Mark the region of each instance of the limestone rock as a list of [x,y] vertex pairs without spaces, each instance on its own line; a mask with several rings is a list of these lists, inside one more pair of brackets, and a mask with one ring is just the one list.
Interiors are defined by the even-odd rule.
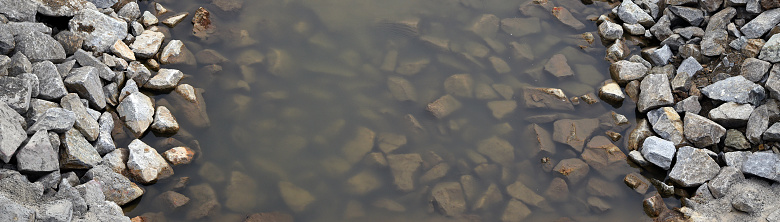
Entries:
[[764,88],[746,79],[742,76],[735,76],[714,83],[701,89],[701,92],[709,98],[727,102],[734,102],[743,104],[748,103],[755,105],[759,105],[761,101],[766,98],[766,94]]
[[114,202],[119,205],[124,205],[140,197],[145,192],[140,187],[124,176],[111,170],[108,166],[101,164],[87,171],[84,177],[89,180],[95,180],[100,182],[103,195],[105,196],[105,200]]
[[116,41],[124,38],[127,33],[127,23],[120,19],[111,17],[93,9],[84,9],[77,12],[75,16],[69,21],[68,25],[70,31],[84,37],[84,46],[92,50],[100,52],[106,52]]
[[154,107],[149,97],[139,92],[134,92],[122,100],[117,108],[117,112],[119,116],[131,130],[135,137],[140,137],[148,128],[153,121]]
[[106,101],[105,95],[102,89],[103,87],[96,68],[88,66],[79,68],[73,69],[64,81],[66,87],[71,91],[75,91],[80,97],[88,100],[91,106],[99,110],[105,109]]
[[153,123],[151,124],[151,128],[154,132],[166,135],[171,135],[176,133],[179,129],[179,124],[169,110],[164,106],[158,106],[155,112],[154,119]]
[[656,108],[674,104],[674,100],[671,93],[671,90],[668,79],[664,74],[651,74],[644,78],[641,83],[640,88],[639,100],[637,104],[638,111],[643,112],[643,113]]
[[177,64],[196,65],[195,57],[189,49],[179,40],[171,40],[163,49],[160,55],[160,61],[162,65],[171,64]]
[[49,140],[47,131],[41,130],[35,133],[24,146],[20,148],[15,156],[19,171],[24,172],[32,173],[51,172],[59,169],[57,151],[56,153]]
[[35,31],[32,31],[16,36],[16,51],[22,53],[30,59],[30,61],[35,62],[49,60],[53,60],[57,61],[65,59],[66,56],[65,51],[61,44],[48,34]]
[[79,131],[74,128],[69,130],[63,135],[61,137],[62,144],[60,150],[59,157],[60,168],[69,169],[88,169],[97,165],[101,162],[101,158],[99,154],[95,149],[82,135]]
[[627,83],[633,80],[641,79],[647,74],[648,68],[641,63],[627,61],[625,60],[620,60],[610,65],[610,74],[613,80],[622,85]]
[[749,118],[754,109],[752,105],[748,104],[740,104],[733,102],[726,102],[719,106],[714,109],[710,110],[709,114],[709,118],[725,127],[734,128],[742,127],[746,125]]
[[679,115],[673,108],[669,107],[662,107],[648,112],[648,121],[652,127],[653,131],[658,134],[662,138],[668,140],[672,142],[676,145],[682,145],[688,143],[685,137],[684,132],[684,124]]
[[153,31],[149,30],[145,30],[141,35],[137,36],[134,42],[129,46],[135,54],[136,57],[140,59],[145,59],[150,58],[156,54],[160,48],[162,44],[163,39],[165,37],[163,33]]
[[145,184],[153,184],[158,180],[167,178],[173,175],[173,169],[157,151],[140,140],[135,139],[128,145],[129,153],[127,164],[128,170],[135,180]]

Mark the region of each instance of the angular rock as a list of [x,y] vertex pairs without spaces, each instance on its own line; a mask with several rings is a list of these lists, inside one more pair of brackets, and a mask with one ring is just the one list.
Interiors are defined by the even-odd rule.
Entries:
[[647,29],[643,26],[639,24],[632,24],[624,23],[622,26],[625,31],[629,33],[627,34],[641,36],[645,34],[647,31]]
[[117,112],[120,118],[124,121],[126,126],[131,130],[135,137],[140,137],[146,131],[153,121],[154,107],[150,98],[147,96],[139,92],[135,92],[125,97],[117,108]]
[[728,102],[734,102],[743,104],[746,103],[757,105],[766,98],[766,94],[764,88],[746,79],[742,76],[734,76],[714,83],[701,89],[701,92],[708,97],[712,99]]
[[622,60],[611,64],[610,67],[610,74],[613,80],[622,85],[627,83],[633,80],[641,79],[647,74],[648,68],[641,63],[626,61],[627,60]]
[[117,15],[121,18],[125,19],[127,21],[132,21],[136,20],[140,17],[141,13],[141,12],[137,3],[133,1],[129,2],[123,6],[118,10]]
[[[26,73],[22,74],[17,76],[17,77],[28,82],[29,86],[30,94],[30,96],[34,98],[38,96],[40,90],[39,89],[39,81],[36,75],[31,73]],[[1,67],[0,70],[2,69]]]
[[706,32],[701,42],[701,54],[705,56],[716,56],[720,55],[724,53],[728,45],[728,34],[726,30],[719,29],[721,30],[714,30]]
[[648,31],[660,41],[662,41],[666,39],[670,36],[674,34],[670,27],[671,23],[670,18],[673,15],[664,15],[651,27],[650,27]]
[[725,127],[733,128],[737,128],[742,127],[746,125],[749,118],[754,109],[752,105],[748,104],[740,104],[733,102],[727,102],[719,106],[714,109],[710,110],[709,114],[709,118]]
[[394,179],[394,183],[399,190],[407,192],[414,190],[414,182],[413,177],[415,173],[419,168],[422,162],[422,157],[418,154],[414,153],[412,154],[393,154],[387,155],[387,160]]
[[33,134],[40,130],[51,131],[58,133],[63,133],[71,129],[76,121],[76,117],[75,113],[69,110],[64,109],[54,107],[56,108],[49,108],[43,113],[36,116],[36,121],[28,129],[27,134]]
[[76,129],[89,141],[94,141],[97,139],[99,132],[99,126],[97,120],[91,117],[87,110],[87,109],[75,93],[70,93],[62,98],[60,104],[63,108],[72,111],[76,116],[74,127]]
[[550,58],[544,66],[544,70],[548,72],[554,76],[560,79],[573,76],[574,73],[569,65],[568,65],[566,57],[562,54],[556,54]]
[[174,191],[166,191],[159,195],[155,198],[155,202],[157,202],[157,205],[167,210],[172,211],[185,205],[190,202],[190,198],[183,195]]
[[79,49],[72,55],[80,65],[85,66],[90,66],[95,68],[95,71],[100,78],[107,81],[113,81],[115,74],[108,66],[96,58],[91,55],[92,54],[83,50]]
[[441,97],[435,101],[428,104],[426,108],[431,113],[436,117],[440,119],[445,117],[462,107],[462,104],[456,99],[452,96],[448,94]]
[[676,145],[682,145],[687,143],[684,134],[684,126],[683,122],[680,118],[679,114],[671,107],[662,107],[648,112],[648,121],[652,127],[653,131],[657,133],[660,137],[672,141]]
[[585,25],[574,17],[569,10],[563,7],[554,7],[552,11],[553,16],[557,18],[559,21],[568,26],[575,29],[576,30],[580,30],[586,27],[585,26]]
[[257,182],[249,176],[239,171],[232,171],[228,185],[226,188],[226,196],[225,206],[229,209],[238,212],[246,212],[256,207],[257,202],[258,188]]
[[10,107],[17,112],[21,114],[26,113],[29,108],[31,92],[30,86],[29,82],[21,78],[5,76],[0,76],[0,101]]
[[740,74],[748,80],[753,82],[757,82],[761,80],[765,77],[769,70],[772,65],[771,63],[761,60],[753,58],[748,58],[743,61],[740,67]]
[[641,152],[644,158],[655,165],[667,171],[670,167],[676,151],[674,144],[675,143],[653,136],[646,138],[642,146]]
[[160,91],[166,91],[174,89],[183,76],[183,74],[181,71],[174,69],[166,69],[164,68],[159,70],[157,74],[146,82],[143,86],[145,88]]
[[731,187],[731,185],[735,183],[745,179],[745,178],[741,171],[734,167],[730,166],[726,166],[721,168],[719,173],[711,180],[707,184],[708,189],[714,198],[720,198],[726,196],[726,195]]
[[762,137],[764,141],[771,141],[775,142],[780,141],[780,124],[776,123],[775,123],[771,126],[764,132]]
[[756,38],[760,38],[762,36],[773,27],[780,22],[780,9],[771,9],[763,12],[753,19],[741,27],[740,30],[746,38],[752,39]]
[[132,182],[124,176],[113,171],[107,166],[101,164],[91,169],[85,174],[84,178],[88,180],[94,180],[100,182],[102,192],[105,197],[105,200],[114,202],[119,205],[124,205],[140,197],[144,192],[139,186]]
[[59,169],[57,152],[56,153],[49,140],[48,134],[45,130],[40,130],[34,134],[24,146],[20,148],[15,156],[17,161],[17,166],[20,172],[36,173],[51,172]]
[[676,112],[681,113],[691,113],[698,114],[701,110],[701,106],[699,102],[699,97],[697,96],[689,96],[689,97],[675,104],[674,108]]
[[748,156],[752,155],[752,152],[748,151],[736,151],[732,152],[728,152],[724,154],[724,162],[725,162],[727,166],[732,166],[738,169],[742,169],[743,164],[745,160],[746,160]]
[[172,40],[162,49],[160,56],[160,61],[162,65],[171,64],[177,64],[196,65],[195,57],[189,49],[179,40]]
[[135,41],[129,46],[135,54],[136,57],[140,59],[146,59],[150,58],[156,54],[160,48],[162,44],[163,39],[165,37],[163,33],[153,31],[149,30],[145,30],[141,35],[137,36]]
[[620,19],[625,22],[631,24],[641,24],[646,27],[650,27],[655,23],[653,18],[632,1],[623,1],[617,9],[617,14]]
[[84,37],[84,47],[92,51],[105,52],[118,40],[123,39],[127,34],[127,22],[120,19],[111,17],[92,9],[84,9],[77,12],[75,16],[69,21],[68,25],[70,31],[83,37]]
[[699,26],[704,20],[704,12],[701,10],[697,8],[688,7],[682,6],[673,6],[669,7],[670,11],[690,24],[694,26]]
[[101,158],[99,154],[95,149],[82,135],[79,131],[74,128],[69,130],[61,136],[62,146],[61,144],[59,155],[60,156],[59,160],[60,168],[67,169],[89,169],[97,165],[101,162]]
[[703,69],[703,68],[696,59],[692,57],[688,57],[681,63],[677,69],[677,74],[683,73],[687,73],[687,76],[690,77],[694,76],[699,70]]
[[403,78],[394,76],[390,76],[387,81],[387,85],[389,90],[393,96],[395,98],[400,101],[417,101],[417,95],[416,90],[412,84],[407,80]]
[[137,59],[136,58],[133,51],[124,42],[120,40],[117,40],[111,47],[110,49],[112,53],[120,58],[125,60],[128,61],[134,61]]
[[144,85],[151,77],[151,71],[145,66],[139,62],[135,61],[131,62],[130,62],[126,71],[126,78],[129,80],[134,80],[137,85]]
[[210,121],[207,111],[206,103],[203,97],[203,89],[196,89],[188,84],[181,84],[175,87],[176,96],[171,101],[172,107],[177,107],[179,112],[179,117],[182,117],[194,127],[203,128],[210,126]]
[[780,163],[780,158],[777,154],[770,152],[756,152],[751,155],[747,156],[742,165],[741,169],[744,173],[776,181],[780,180],[778,176],[777,168]]
[[[5,221],[35,221],[36,217],[36,212],[24,206],[13,201],[8,198],[2,193],[0,193],[0,208],[4,212],[0,216],[0,220]],[[1,7],[4,3],[0,2]]]
[[513,161],[515,157],[514,152],[514,147],[507,141],[495,136],[478,142],[477,147],[477,151],[491,159],[491,160],[504,166],[510,166]]
[[571,158],[569,159],[565,159],[560,161],[552,170],[559,173],[568,180],[570,185],[575,185],[585,177],[586,177],[590,169],[588,164],[579,159],[575,158]]
[[445,92],[451,95],[460,97],[471,98],[473,97],[474,87],[474,81],[470,74],[455,74],[445,79],[444,86]]
[[527,204],[537,207],[540,207],[545,198],[539,195],[531,189],[519,181],[515,181],[515,182],[507,186],[506,190],[508,195]]
[[116,149],[116,145],[114,141],[111,133],[114,128],[114,122],[111,112],[103,112],[98,120],[99,130],[97,141],[95,143],[95,147],[98,152],[102,155],[106,155],[106,154],[111,152]]
[[37,9],[37,4],[32,1],[0,1],[0,14],[4,15],[7,20],[14,21],[23,21],[34,22]]
[[726,134],[726,138],[724,140],[724,145],[727,147],[738,150],[744,150],[752,148],[749,142],[745,136],[739,131],[735,129],[729,129]]
[[501,222],[517,222],[522,221],[526,218],[532,213],[530,209],[524,204],[518,200],[512,199],[508,203],[501,217]]
[[32,73],[38,76],[39,82],[39,93],[38,98],[49,100],[57,100],[66,95],[67,91],[64,85],[62,77],[58,71],[56,66],[52,62],[48,61],[44,61],[36,63],[32,66]]
[[440,212],[441,214],[452,217],[456,217],[462,215],[466,210],[466,202],[462,188],[460,183],[456,182],[443,182],[445,183],[440,183],[433,187],[431,191],[431,202],[436,210]]
[[531,17],[529,18],[505,18],[500,21],[500,29],[510,35],[514,37],[520,37],[541,32],[540,19],[535,17]]
[[553,141],[567,144],[579,153],[582,152],[586,140],[591,136],[593,132],[598,126],[598,119],[581,119],[577,120],[565,119],[554,121]]
[[2,55],[9,54],[16,46],[16,45],[13,34],[8,30],[6,29],[0,29],[0,54],[4,54]]
[[0,159],[5,163],[9,163],[12,157],[24,140],[27,140],[27,135],[22,127],[22,123],[18,121],[23,118],[16,112],[0,101],[0,127],[2,130],[2,135],[0,138]]
[[16,36],[16,46],[15,51],[20,52],[29,58],[33,62],[48,60],[53,60],[57,61],[65,59],[66,56],[64,48],[52,37],[50,35],[34,31]]
[[176,133],[179,129],[179,125],[174,117],[168,109],[164,106],[158,106],[155,112],[154,120],[151,126],[152,130],[155,132],[166,135],[171,135]]
[[601,23],[598,27],[598,32],[602,39],[606,40],[607,41],[613,41],[618,39],[622,37],[623,35],[623,28],[618,24],[614,23],[610,21],[606,21]]
[[135,180],[145,184],[153,184],[158,180],[167,178],[173,175],[173,169],[157,151],[140,140],[135,139],[128,145],[129,155],[127,163],[127,167],[131,175]]
[[677,161],[669,174],[669,178],[678,185],[685,187],[695,187],[705,183],[716,176],[720,170],[719,166],[706,152],[701,149],[686,146],[680,148],[677,152]]
[[551,88],[545,88],[523,87],[523,95],[524,103],[526,108],[542,108],[556,110],[574,110],[573,106],[561,89]]
[[753,144],[761,144],[761,137],[765,130],[769,127],[769,123],[770,119],[774,119],[778,117],[778,110],[777,103],[773,100],[769,100],[768,102],[762,105],[757,108],[750,114],[745,131],[745,134],[748,140]]
[[[770,38],[761,48],[758,58],[765,61],[775,63],[780,62],[780,35],[774,34]],[[780,9],[774,9],[771,11],[778,11],[780,14]]]
[[671,90],[668,79],[664,74],[652,74],[645,77],[642,81],[640,87],[639,101],[637,103],[638,110],[643,113],[656,108],[674,104],[674,100],[671,93]]
[[79,94],[80,97],[87,99],[92,107],[101,110],[105,108],[106,104],[106,99],[102,87],[103,87],[96,68],[89,66],[73,69],[64,81],[67,88]]
[[626,162],[626,156],[618,147],[611,143],[609,139],[603,136],[596,136],[588,142],[587,147],[582,153],[581,157],[589,166],[608,179],[614,179],[627,173],[626,169],[630,168]]
[[713,121],[693,113],[686,113],[684,121],[684,134],[687,140],[693,143],[697,147],[707,147],[719,143],[721,139],[726,133],[726,129]]
[[300,212],[305,210],[307,206],[317,199],[313,196],[306,190],[295,185],[290,182],[284,181],[280,181],[278,185],[282,198],[286,204],[292,211],[296,212]]
[[186,18],[189,14],[189,12],[182,12],[177,14],[169,16],[168,18],[162,20],[161,23],[162,23],[171,28],[175,27],[178,24]]

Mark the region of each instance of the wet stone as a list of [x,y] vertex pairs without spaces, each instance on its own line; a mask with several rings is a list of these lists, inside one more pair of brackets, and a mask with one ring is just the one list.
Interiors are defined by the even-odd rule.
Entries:
[[87,171],[84,177],[89,180],[95,180],[101,183],[101,189],[106,201],[111,201],[119,205],[124,205],[140,197],[144,192],[139,186],[129,180],[128,178],[113,171],[106,166],[101,164]]
[[448,94],[441,97],[435,101],[427,105],[426,110],[432,113],[436,117],[440,119],[445,117],[462,107],[462,104],[456,99],[452,96]]
[[532,124],[529,127],[529,131],[531,138],[536,138],[534,145],[536,146],[537,151],[532,152],[531,156],[535,156],[537,152],[545,151],[547,153],[552,154],[556,153],[555,145],[552,140],[550,133],[545,129],[537,124]]
[[292,211],[296,212],[300,212],[305,210],[307,206],[317,199],[308,191],[295,185],[290,182],[284,181],[280,181],[278,185],[282,198],[286,204]]
[[545,198],[539,195],[531,189],[519,181],[517,181],[507,186],[506,190],[508,195],[529,205],[537,207],[540,207]]
[[362,159],[367,153],[369,153],[374,146],[376,135],[376,133],[370,129],[363,127],[359,127],[357,130],[354,138],[346,143],[342,148],[342,152],[346,158],[350,163],[356,163]]
[[573,106],[561,89],[551,88],[543,88],[523,87],[523,95],[524,103],[526,108],[540,108],[556,110],[574,110]]
[[494,69],[497,73],[502,74],[508,73],[512,70],[511,69],[507,63],[502,59],[498,57],[494,56],[490,56],[489,59]]
[[160,61],[162,65],[171,64],[175,64],[196,65],[196,61],[195,57],[189,49],[179,40],[172,40],[162,49],[160,56]]
[[585,24],[584,24],[573,16],[569,10],[563,7],[553,7],[552,13],[559,21],[568,26],[576,30],[580,30],[584,28],[585,28]]
[[621,105],[625,97],[619,85],[615,82],[611,80],[606,80],[603,84],[599,89],[599,98],[612,105],[616,105],[617,106]]
[[668,210],[668,209],[660,194],[658,192],[654,192],[649,197],[643,200],[643,207],[644,211],[648,216],[653,217],[657,217],[663,213],[663,212]]
[[716,162],[705,152],[701,149],[686,146],[680,148],[677,153],[677,161],[669,174],[669,178],[678,185],[685,187],[693,187],[698,186],[708,181],[716,176],[720,170],[720,168]]
[[582,152],[585,142],[592,134],[598,126],[598,119],[581,119],[577,120],[565,119],[554,121],[553,141],[563,143],[568,145],[578,152]]
[[162,156],[169,162],[175,166],[180,165],[189,164],[193,160],[195,153],[192,149],[185,147],[178,146],[180,147],[175,147],[163,152]]
[[514,37],[520,37],[541,32],[540,19],[535,17],[531,17],[529,18],[505,18],[500,21],[500,29],[506,33]]
[[569,188],[565,180],[559,177],[555,177],[550,183],[546,190],[545,190],[544,194],[550,201],[557,202],[563,202],[569,200]]
[[579,159],[575,158],[565,159],[560,161],[552,171],[559,173],[568,180],[571,185],[575,185],[579,183],[587,175],[590,170],[588,164]]
[[496,184],[491,183],[482,195],[478,197],[472,205],[471,210],[474,211],[480,210],[489,209],[494,206],[494,205],[503,201],[503,195]]
[[380,133],[377,140],[379,145],[378,146],[380,150],[386,154],[390,153],[407,143],[407,139],[405,135],[390,133]]
[[399,190],[407,192],[414,190],[414,182],[413,178],[415,173],[419,168],[422,162],[422,157],[418,154],[391,154],[386,157],[392,173],[394,178],[394,183]]
[[642,156],[641,152],[636,150],[633,150],[629,152],[628,157],[630,160],[641,167],[644,167],[649,166],[649,162]]
[[466,210],[466,203],[464,195],[460,183],[456,182],[444,182],[436,185],[431,191],[431,201],[437,211],[444,215],[452,217],[456,217],[462,215]]
[[157,206],[161,207],[167,210],[172,211],[185,205],[191,200],[182,194],[178,193],[174,191],[166,191],[156,197],[155,200]]
[[571,68],[568,64],[566,57],[562,54],[556,54],[550,58],[544,67],[545,70],[554,76],[560,78],[565,78],[570,77],[574,75],[574,73]]
[[580,157],[592,168],[607,178],[612,179],[617,177],[626,173],[627,166],[626,161],[626,156],[618,147],[611,143],[609,139],[603,136],[596,136],[589,141],[586,148]]
[[460,97],[471,98],[473,97],[474,85],[474,81],[470,74],[455,74],[445,79],[444,86],[445,92],[451,95]]
[[350,193],[360,195],[365,195],[381,187],[382,184],[379,178],[376,174],[369,170],[364,170],[359,173],[347,179],[346,183],[345,190]]
[[726,196],[731,185],[735,183],[745,179],[745,178],[741,171],[737,168],[729,166],[721,168],[719,173],[711,180],[707,184],[708,189],[714,198],[720,198]]
[[164,106],[158,106],[155,111],[154,120],[151,126],[151,128],[154,132],[166,135],[171,135],[176,133],[179,129],[179,125],[174,117],[168,109]]
[[684,128],[683,132],[687,140],[691,142],[697,147],[707,147],[719,143],[726,132],[726,129],[713,121],[706,118],[693,113],[686,113],[684,121]]
[[135,139],[128,145],[129,155],[127,163],[127,167],[131,175],[135,180],[145,184],[153,184],[158,180],[167,178],[173,175],[173,169],[157,151],[143,142],[137,139]]
[[225,189],[226,198],[225,203],[225,207],[230,210],[237,212],[245,212],[250,211],[256,207],[258,200],[256,197],[258,194],[258,183],[250,176],[238,171],[233,171],[227,186]]
[[749,118],[754,109],[752,105],[748,104],[740,104],[732,102],[728,102],[719,106],[714,109],[710,110],[709,114],[709,118],[725,127],[734,128],[742,127],[746,125]]
[[508,203],[501,217],[501,222],[518,222],[522,221],[526,218],[532,213],[530,209],[524,204],[518,200],[512,199]]
[[501,119],[505,117],[506,115],[511,114],[515,110],[517,106],[517,102],[513,100],[506,100],[504,101],[492,101],[487,103],[488,108],[492,111],[493,115],[496,119]]

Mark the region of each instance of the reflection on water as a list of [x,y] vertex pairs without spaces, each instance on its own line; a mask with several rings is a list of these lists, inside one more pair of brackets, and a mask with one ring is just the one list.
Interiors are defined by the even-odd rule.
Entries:
[[[587,160],[590,171],[577,171],[575,162],[585,164],[580,158],[602,154],[585,147],[609,147],[606,137],[583,137],[578,149],[553,140],[555,119],[582,119],[594,136],[603,136],[607,128],[597,128],[601,116],[612,112],[633,114],[633,103],[616,110],[603,102],[592,104],[577,100],[572,111],[528,107],[524,87],[559,87],[568,98],[594,93],[603,80],[609,79],[603,46],[591,40],[596,26],[585,18],[603,14],[610,7],[601,2],[587,6],[575,0],[552,0],[541,6],[536,2],[461,0],[397,1],[363,0],[267,0],[246,2],[233,12],[203,1],[160,1],[171,10],[194,12],[200,5],[208,9],[219,32],[206,41],[192,36],[192,24],[183,23],[169,31],[172,39],[181,39],[198,58],[198,67],[179,67],[191,76],[183,81],[204,89],[212,126],[205,129],[182,127],[200,142],[203,154],[193,164],[176,168],[176,177],[190,177],[185,186],[178,178],[146,187],[147,193],[129,215],[161,212],[155,196],[170,189],[183,194],[191,200],[179,209],[161,211],[169,221],[241,221],[247,214],[276,211],[292,215],[298,221],[473,221],[556,220],[567,217],[579,221],[633,221],[642,216],[641,195],[623,185],[623,175],[635,171],[619,158],[617,169]],[[552,6],[562,6],[587,26],[576,31],[551,15]],[[614,143],[621,149],[608,152],[626,152],[621,139]],[[565,61],[547,62],[560,53]],[[575,164],[565,166],[553,169],[560,161]],[[151,144],[163,138],[143,138]],[[616,132],[628,136],[625,127]]]

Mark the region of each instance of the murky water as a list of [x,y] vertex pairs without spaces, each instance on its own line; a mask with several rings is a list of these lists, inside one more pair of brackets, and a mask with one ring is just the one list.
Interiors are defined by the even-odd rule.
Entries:
[[[570,119],[595,118],[611,111],[624,114],[633,122],[634,104],[628,99],[619,109],[602,102],[591,105],[581,101],[572,112],[525,108],[522,89],[527,86],[561,88],[569,98],[595,92],[602,81],[609,78],[603,47],[597,42],[589,44],[581,37],[586,31],[595,35],[595,24],[585,18],[602,14],[610,8],[601,1],[589,6],[573,0],[550,0],[552,4],[566,8],[587,26],[579,31],[565,25],[544,8],[524,1],[436,0],[421,1],[405,0],[265,0],[245,1],[237,11],[225,12],[209,1],[161,1],[163,5],[176,12],[186,11],[192,13],[201,5],[211,11],[212,19],[225,40],[206,42],[192,36],[190,18],[168,32],[173,39],[181,39],[194,54],[210,48],[229,59],[218,64],[222,71],[208,71],[217,66],[178,67],[190,76],[182,81],[203,89],[212,126],[204,129],[195,127],[178,117],[183,129],[199,141],[203,153],[193,164],[175,167],[175,177],[146,187],[147,192],[135,206],[127,208],[130,216],[162,212],[169,221],[191,221],[199,211],[207,216],[199,219],[206,221],[241,221],[247,214],[277,211],[292,215],[296,221],[446,221],[451,220],[500,221],[512,197],[506,189],[517,180],[545,199],[542,203],[524,203],[531,212],[526,221],[551,221],[566,217],[579,221],[634,221],[645,218],[641,203],[642,196],[623,185],[623,175],[639,169],[625,168],[619,176],[605,176],[593,169],[579,182],[567,181],[568,194],[561,199],[547,190],[554,178],[564,178],[561,174],[543,169],[542,158],[549,158],[552,163],[571,158],[580,158],[580,153],[562,143],[554,143],[554,154],[538,150],[537,138],[528,134],[532,116],[555,113],[568,114]],[[459,182],[466,191],[466,209],[462,216],[446,217],[431,204],[431,188],[446,182]],[[400,188],[387,164],[388,155],[419,154],[423,163],[412,175],[413,187]],[[489,13],[499,18],[538,18],[522,25],[515,36],[499,29],[482,36],[473,31],[474,21]],[[478,149],[480,143],[495,139],[508,141],[515,157],[502,162]],[[463,105],[450,114],[439,119],[426,110],[426,105],[449,93]],[[564,54],[575,75],[561,80],[543,70],[547,61],[555,54]],[[175,210],[164,210],[156,204],[156,195],[172,189],[190,197],[188,204]],[[445,87],[448,78],[457,74],[467,74],[473,82],[472,89],[462,89],[462,79],[451,80],[454,86]],[[483,206],[478,203],[492,184],[501,193]],[[613,185],[599,194],[591,188],[601,180]],[[171,188],[179,177],[190,177],[185,188]],[[591,203],[594,197],[610,207],[604,212]],[[537,125],[553,134],[552,121],[542,121]],[[148,134],[144,140],[153,145],[165,140]],[[530,57],[513,53],[518,46],[530,51]],[[509,67],[496,68],[491,60],[503,60]],[[203,207],[208,199],[215,199],[218,207]],[[516,100],[516,109],[498,110]],[[614,143],[625,153],[624,139]],[[283,196],[280,187],[293,187]],[[596,130],[593,135],[604,135],[604,130]],[[619,132],[626,137],[630,129]]]

